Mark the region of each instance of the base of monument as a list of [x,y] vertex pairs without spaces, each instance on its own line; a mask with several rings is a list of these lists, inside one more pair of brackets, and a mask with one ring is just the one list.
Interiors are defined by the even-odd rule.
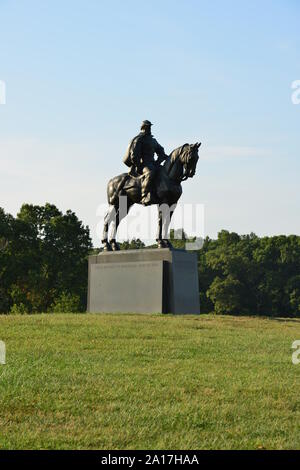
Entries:
[[87,311],[91,313],[99,313],[103,312],[112,313],[162,313],[185,314],[200,314],[197,258],[197,254],[181,250],[173,250],[167,249],[153,249],[125,250],[114,252],[103,252],[89,257],[88,280],[88,306]]

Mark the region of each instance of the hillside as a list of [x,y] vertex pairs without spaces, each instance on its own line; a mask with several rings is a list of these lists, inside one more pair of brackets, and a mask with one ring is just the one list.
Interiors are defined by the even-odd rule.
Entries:
[[5,341],[7,349],[7,365],[0,365],[0,448],[57,448],[148,449],[206,449],[210,448],[237,449],[273,448],[277,449],[300,448],[300,400],[299,395],[300,365],[292,365],[291,358],[293,341],[300,338],[300,319],[272,319],[205,315],[197,316],[127,315],[50,314],[26,316],[0,315],[0,339]]

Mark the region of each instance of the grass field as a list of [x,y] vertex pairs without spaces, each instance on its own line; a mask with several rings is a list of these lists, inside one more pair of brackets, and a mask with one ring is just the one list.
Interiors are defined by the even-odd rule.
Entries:
[[300,320],[264,319],[239,317],[138,315],[48,315],[0,316],[0,339],[6,342],[8,364],[0,366],[0,448],[35,449],[212,449],[300,449],[300,365],[292,365],[291,358],[293,341],[300,338]]

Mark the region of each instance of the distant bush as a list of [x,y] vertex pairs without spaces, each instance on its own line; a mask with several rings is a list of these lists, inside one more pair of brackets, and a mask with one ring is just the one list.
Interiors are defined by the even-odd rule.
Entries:
[[207,292],[207,296],[213,302],[214,306],[215,313],[220,314],[239,314],[241,310],[240,299],[241,283],[230,275],[223,280],[218,277],[215,278]]
[[77,313],[82,311],[82,309],[79,295],[67,293],[68,292],[63,292],[60,297],[59,297],[54,301],[49,310],[50,314],[51,312],[58,313]]
[[19,303],[21,304],[13,304],[10,310],[10,313],[13,314],[21,314],[23,315],[28,313],[28,311],[23,303]]
[[130,241],[128,241],[128,240],[121,243],[120,244],[120,249],[123,250],[132,250],[145,248],[145,244],[138,238],[136,240],[135,238]]

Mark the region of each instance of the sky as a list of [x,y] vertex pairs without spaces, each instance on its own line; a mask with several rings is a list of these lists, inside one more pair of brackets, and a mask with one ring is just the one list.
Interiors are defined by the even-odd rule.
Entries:
[[0,0],[0,80],[6,84],[6,102],[0,106],[0,206],[15,216],[23,203],[42,204],[53,203],[63,211],[71,208],[89,228],[96,247],[101,243],[99,207],[106,203],[106,184],[111,177],[126,171],[122,159],[128,143],[138,132],[142,120],[147,119],[154,123],[153,134],[168,153],[183,143],[202,142],[196,176],[183,184],[182,204],[201,204],[204,208],[204,234],[214,238],[221,229],[244,233],[254,232],[259,235],[300,234],[300,197],[299,184],[300,162],[300,106],[292,103],[292,83],[300,78],[300,4],[298,0],[209,1],[193,0],[112,1],[94,0]]

